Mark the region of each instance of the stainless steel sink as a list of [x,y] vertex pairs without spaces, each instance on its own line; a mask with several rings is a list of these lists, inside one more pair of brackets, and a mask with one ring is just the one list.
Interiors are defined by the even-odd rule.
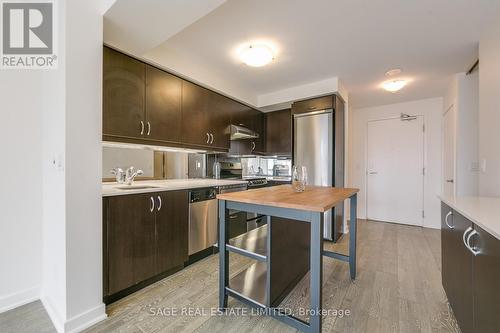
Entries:
[[131,185],[129,186],[123,186],[115,187],[116,189],[125,190],[136,190],[151,189],[160,188],[156,186],[142,185]]

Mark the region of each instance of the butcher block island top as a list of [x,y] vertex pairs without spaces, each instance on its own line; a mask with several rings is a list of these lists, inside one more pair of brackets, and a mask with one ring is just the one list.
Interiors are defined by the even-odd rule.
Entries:
[[357,193],[360,189],[350,188],[341,188],[317,186],[306,186],[305,192],[295,192],[290,184],[238,192],[231,192],[217,195],[217,199],[245,203],[285,208],[318,212],[326,212],[338,204]]

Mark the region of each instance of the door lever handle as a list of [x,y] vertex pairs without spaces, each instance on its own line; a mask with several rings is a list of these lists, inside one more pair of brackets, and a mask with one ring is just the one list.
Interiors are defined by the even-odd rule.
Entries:
[[373,171],[368,173],[371,175],[374,175],[379,173],[377,172]]

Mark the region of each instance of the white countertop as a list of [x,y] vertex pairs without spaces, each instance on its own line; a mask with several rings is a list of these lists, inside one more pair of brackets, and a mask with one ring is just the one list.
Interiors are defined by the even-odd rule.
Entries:
[[[130,186],[123,184],[119,184],[115,182],[103,183],[102,188],[102,196],[104,197],[122,195],[136,194],[157,192],[188,189],[219,186],[230,185],[247,184],[247,182],[243,180],[204,179],[177,179],[173,180],[160,180],[140,181],[136,181]],[[148,188],[136,188],[139,187],[145,187],[150,187]],[[119,189],[121,188],[130,188],[128,189]]]
[[474,223],[495,237],[500,240],[500,197],[458,197],[441,195],[439,197],[443,202]]

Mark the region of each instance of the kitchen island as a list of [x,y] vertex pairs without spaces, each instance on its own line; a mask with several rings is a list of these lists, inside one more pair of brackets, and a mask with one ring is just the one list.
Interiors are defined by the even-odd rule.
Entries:
[[[309,186],[301,193],[294,192],[291,185],[279,186],[232,193],[219,194],[219,241],[220,247],[219,258],[219,306],[221,310],[227,308],[228,296],[231,296],[255,308],[264,309],[265,313],[304,332],[321,333],[322,291],[322,260],[324,256],[348,262],[350,266],[350,276],[354,281],[356,274],[356,225],[357,189]],[[287,268],[277,269],[276,260],[272,250],[279,243],[279,253],[283,253],[283,245],[288,245],[291,251],[297,245],[289,241],[289,237],[296,237],[298,233],[294,232],[295,228],[290,223],[286,232],[277,233],[272,231],[276,222],[273,218],[288,220],[303,226],[309,224],[309,240],[307,250],[309,257],[307,262],[310,268],[310,319],[308,323],[291,315],[278,307],[283,297],[283,288],[276,281],[281,281],[280,277],[287,276],[289,285],[285,292],[298,283],[294,276],[290,277]],[[349,255],[323,250],[323,214],[350,198],[351,208],[349,227]],[[261,231],[243,239],[229,241],[228,231],[228,213],[229,209],[251,212],[268,216],[267,232]],[[229,251],[252,258],[258,262],[229,280]],[[279,288],[280,294],[276,296],[276,284]],[[304,276],[298,270],[296,278]]]

